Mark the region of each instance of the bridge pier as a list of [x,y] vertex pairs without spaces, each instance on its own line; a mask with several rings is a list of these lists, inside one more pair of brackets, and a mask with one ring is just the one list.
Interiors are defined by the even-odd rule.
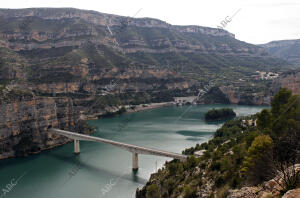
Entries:
[[188,156],[176,153],[150,148],[119,142],[107,139],[77,133],[66,131],[58,129],[52,128],[49,125],[49,132],[64,136],[74,140],[74,153],[79,155],[80,151],[80,144],[79,140],[82,141],[88,141],[105,143],[120,147],[121,148],[126,150],[132,153],[132,169],[133,171],[137,171],[139,167],[138,162],[138,154],[153,155],[168,157],[176,159],[178,159],[181,161],[186,161]]
[[80,152],[80,147],[79,140],[74,139],[74,152],[75,154],[79,154]]
[[138,153],[133,152],[132,155],[133,153],[132,157],[132,161],[133,165],[132,169],[133,171],[137,171],[138,169]]

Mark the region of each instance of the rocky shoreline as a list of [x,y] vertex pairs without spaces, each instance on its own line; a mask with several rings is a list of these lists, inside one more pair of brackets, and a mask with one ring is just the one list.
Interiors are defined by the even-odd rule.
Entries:
[[[71,104],[69,99],[37,98],[29,101],[16,102],[9,104],[5,104],[6,108],[4,108],[4,103],[0,108],[5,111],[0,118],[0,134],[7,134],[7,136],[1,135],[0,138],[0,160],[4,159],[17,157],[16,151],[17,147],[22,147],[23,157],[33,154],[38,154],[45,150],[49,150],[68,143],[72,142],[70,139],[53,134],[47,133],[47,127],[50,126],[85,134],[90,134],[94,132],[94,129],[86,124],[86,121],[96,119],[101,119],[101,117],[113,116],[117,114],[128,113],[132,113],[175,105],[175,102],[168,102],[133,105],[127,105],[124,112],[120,112],[123,106],[115,107],[111,107],[106,111],[88,116],[78,115]],[[28,147],[23,148],[20,144],[21,140],[25,137],[30,137],[31,141],[27,143]],[[32,150],[29,145],[33,145],[39,148],[36,150]],[[69,105],[58,103],[62,100]],[[29,111],[25,112],[19,110],[25,108]],[[22,120],[20,125],[16,120]],[[58,110],[58,106],[63,109]],[[38,110],[37,106],[42,108]],[[2,117],[6,114],[6,117]]]
[[85,120],[96,120],[102,117],[112,116],[118,114],[120,114],[120,111],[123,106],[126,110],[125,112],[121,112],[123,113],[133,113],[137,112],[150,110],[153,109],[176,105],[176,103],[174,102],[162,102],[160,103],[153,103],[134,105],[130,105],[114,107],[107,108],[106,111],[105,111],[90,115],[86,115],[88,116],[82,114],[80,117],[80,119]]
[[[38,97],[34,96],[26,100],[16,100],[0,105],[0,159],[16,157],[16,149],[18,150],[20,146],[20,141],[25,138],[29,138],[31,142],[26,142],[26,145],[21,148],[23,154],[26,155],[36,153],[66,144],[70,141],[66,138],[51,134],[47,132],[49,126],[62,129],[85,134],[89,134],[94,131],[86,124],[86,121],[91,120],[99,119],[103,117],[118,115],[125,113],[133,113],[141,111],[145,111],[168,106],[173,106],[181,104],[192,104],[185,102],[184,98],[191,98],[189,97],[182,97],[181,103],[174,101],[155,103],[149,103],[136,105],[114,106],[105,106],[105,108],[89,106],[88,101],[78,100],[66,97]],[[33,146],[35,149],[31,150]]]

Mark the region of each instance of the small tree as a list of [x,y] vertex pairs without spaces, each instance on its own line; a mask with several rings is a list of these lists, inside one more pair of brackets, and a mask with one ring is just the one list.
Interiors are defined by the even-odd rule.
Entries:
[[289,190],[296,188],[298,184],[300,181],[300,172],[296,170],[296,163],[299,162],[299,158],[300,142],[299,132],[293,131],[295,132],[291,132],[285,137],[280,139],[280,141],[276,141],[274,149],[274,153],[273,157],[274,161],[273,167],[274,173],[277,173],[278,177],[275,177],[275,181],[282,187],[282,191],[280,192],[284,193],[288,191]]
[[261,135],[257,137],[256,137],[252,143],[248,150],[248,153],[243,163],[242,171],[246,173],[247,173],[248,177],[252,183],[257,184],[270,178],[272,174],[272,172],[270,172],[271,163],[270,156],[272,156],[273,142],[273,140],[267,135]]
[[[269,133],[273,140],[274,148],[273,146],[272,156],[269,156],[269,159],[272,160],[270,170],[273,170],[271,175],[276,176],[275,180],[282,188],[282,193],[294,188],[297,186],[297,182],[299,182],[299,172],[296,171],[295,165],[300,162],[300,156],[299,158],[300,148],[300,97],[296,95],[297,96],[292,96],[292,93],[286,89],[281,89],[274,97],[271,103],[272,107],[271,111],[266,110],[262,112],[258,115],[258,126],[261,131],[271,131]],[[272,121],[270,125],[270,120]]]
[[266,109],[262,110],[257,116],[258,120],[257,121],[257,125],[258,127],[261,131],[267,128],[270,128],[272,119],[270,111]]

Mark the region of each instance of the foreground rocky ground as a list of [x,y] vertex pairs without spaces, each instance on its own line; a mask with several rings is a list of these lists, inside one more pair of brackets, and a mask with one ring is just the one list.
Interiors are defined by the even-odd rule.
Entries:
[[[279,175],[278,177],[263,183],[263,184],[259,186],[249,187],[244,187],[238,190],[232,190],[228,191],[231,193],[226,197],[229,198],[281,198],[279,197],[288,198],[299,198],[300,196],[300,188],[294,189],[287,192],[282,196],[280,192],[283,188],[278,184],[282,184],[282,180],[278,180]],[[300,175],[300,164],[296,164],[295,167],[296,173],[297,171]]]

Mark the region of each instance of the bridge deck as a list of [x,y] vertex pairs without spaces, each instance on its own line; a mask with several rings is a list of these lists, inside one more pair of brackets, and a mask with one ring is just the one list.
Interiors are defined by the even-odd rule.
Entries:
[[87,141],[99,142],[111,144],[120,147],[133,153],[136,153],[150,155],[155,155],[160,156],[169,157],[181,160],[182,161],[186,161],[187,157],[186,155],[160,150],[156,149],[143,147],[125,143],[115,141],[97,137],[95,137],[83,134],[76,133],[58,129],[56,129],[52,128],[48,130],[57,134],[65,136],[72,139]]

